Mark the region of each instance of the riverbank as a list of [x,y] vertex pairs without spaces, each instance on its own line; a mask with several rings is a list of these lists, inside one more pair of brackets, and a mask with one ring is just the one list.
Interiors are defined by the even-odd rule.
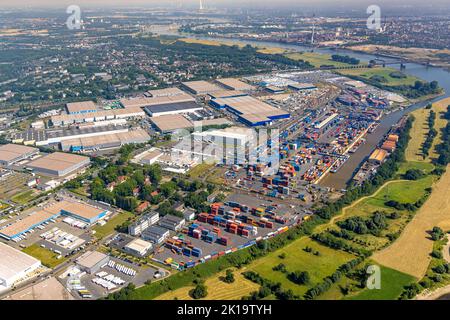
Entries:
[[425,291],[416,297],[414,300],[450,300],[450,285],[447,285],[447,286],[440,288],[430,292],[431,291]]
[[448,71],[450,70],[450,63],[447,62],[439,57],[439,55],[444,55],[442,56],[450,55],[450,50],[445,50],[421,48],[403,48],[394,46],[378,45],[372,45],[343,46],[344,49],[353,51],[359,53],[376,55],[382,57],[398,59],[427,66],[438,67],[445,69]]

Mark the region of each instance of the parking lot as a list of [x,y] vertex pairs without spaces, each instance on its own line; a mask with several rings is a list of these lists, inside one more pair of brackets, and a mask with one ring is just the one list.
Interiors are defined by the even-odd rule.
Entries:
[[[86,274],[80,277],[80,287],[90,292],[92,297],[88,299],[96,299],[104,297],[110,293],[115,291],[132,283],[137,286],[141,286],[149,279],[155,279],[155,273],[158,272],[166,272],[165,271],[146,266],[145,267],[141,267],[111,256],[109,264],[103,267],[94,274]],[[123,272],[119,271],[119,266],[127,268],[136,272],[136,275],[130,275]],[[83,299],[76,288],[72,293],[77,299]],[[108,285],[114,285],[110,290],[101,285],[106,283]],[[68,281],[68,279],[62,281]]]

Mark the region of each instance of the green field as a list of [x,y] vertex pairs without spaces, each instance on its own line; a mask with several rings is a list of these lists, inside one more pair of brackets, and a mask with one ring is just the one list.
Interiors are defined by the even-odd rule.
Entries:
[[304,52],[300,53],[292,53],[285,55],[291,59],[296,60],[301,60],[306,61],[313,65],[314,67],[318,68],[322,66],[332,66],[338,68],[340,68],[352,66],[351,64],[335,61],[332,60],[331,55],[322,54],[310,52]]
[[367,68],[351,69],[339,70],[338,72],[343,75],[350,76],[355,76],[360,77],[366,80],[371,80],[371,78],[375,76],[382,77],[387,81],[385,82],[381,82],[382,84],[390,86],[409,85],[413,85],[418,79],[415,77],[407,75],[405,78],[395,78],[390,75],[393,72],[398,72],[398,70],[391,68],[387,68],[378,67],[374,68]]
[[425,173],[430,173],[435,169],[434,165],[428,162],[413,161],[409,161],[401,164],[398,171],[399,176],[405,174],[408,170],[412,169],[416,169],[421,170]]
[[12,197],[11,200],[12,201],[19,204],[23,205],[25,204],[34,198],[34,194],[33,190],[29,190],[22,193],[20,193]]
[[[335,272],[338,267],[355,258],[355,256],[345,252],[332,249],[324,246],[308,238],[304,237],[295,241],[283,248],[273,252],[249,265],[247,269],[256,272],[265,278],[275,282],[280,282],[284,290],[292,289],[295,294],[302,295],[310,288]],[[312,279],[308,285],[299,285],[292,282],[287,278],[287,275],[279,271],[273,271],[272,268],[280,263],[284,263],[288,272],[299,271],[307,271]],[[310,247],[315,251],[321,253],[317,256],[311,252],[307,252],[303,250],[306,246]],[[283,259],[279,257],[283,252],[287,256]]]
[[97,239],[101,239],[110,234],[114,232],[115,228],[134,216],[133,214],[129,212],[123,211],[112,218],[103,226],[96,225],[93,229],[95,232],[95,236]]
[[387,267],[380,266],[381,276],[381,289],[365,289],[356,295],[345,298],[345,299],[356,300],[395,300],[399,297],[403,290],[403,287],[410,284],[416,280],[415,278],[409,275]]
[[22,250],[25,253],[41,261],[43,265],[49,268],[54,268],[59,265],[65,261],[66,261],[66,258],[62,257],[61,259],[57,259],[58,254],[55,253],[45,248],[40,247],[38,244],[34,244]]
[[208,173],[214,168],[215,164],[203,163],[201,163],[190,169],[187,173],[188,176],[194,179],[200,178],[201,177]]
[[383,204],[387,201],[392,200],[397,201],[403,203],[413,203],[425,195],[426,191],[424,190],[431,186],[435,179],[433,176],[427,176],[419,180],[413,181],[409,181],[403,180],[395,182],[385,186],[378,194],[373,197],[367,199],[365,203],[372,206],[378,207],[378,209],[385,209],[389,208]]

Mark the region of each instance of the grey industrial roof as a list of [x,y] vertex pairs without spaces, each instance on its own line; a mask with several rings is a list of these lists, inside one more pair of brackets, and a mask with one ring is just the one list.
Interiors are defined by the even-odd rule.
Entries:
[[154,113],[177,111],[187,110],[197,108],[202,108],[196,102],[190,101],[185,101],[187,102],[182,102],[170,103],[152,106],[145,107],[145,110],[147,110],[147,112]]

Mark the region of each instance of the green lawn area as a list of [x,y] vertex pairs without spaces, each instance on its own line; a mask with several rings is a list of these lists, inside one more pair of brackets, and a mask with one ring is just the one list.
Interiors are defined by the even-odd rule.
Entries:
[[403,287],[417,280],[411,276],[393,269],[382,266],[380,266],[381,276],[381,289],[365,289],[359,293],[353,296],[347,297],[344,299],[355,300],[395,300],[399,297],[403,290]]
[[25,204],[34,198],[34,194],[33,190],[29,190],[22,193],[20,193],[12,197],[11,200],[12,201],[14,202],[22,205]]
[[409,161],[401,164],[398,171],[398,174],[401,175],[405,174],[408,170],[412,169],[416,169],[421,170],[426,173],[430,173],[434,170],[434,166],[432,163],[426,162],[413,161]]
[[386,81],[381,83],[390,86],[407,85],[411,85],[415,83],[418,79],[415,77],[404,74],[407,76],[404,78],[395,78],[390,75],[393,72],[398,72],[398,70],[391,68],[374,67],[376,68],[367,68],[351,69],[339,70],[338,72],[341,74],[351,76],[357,76],[369,80],[374,76],[384,77]]
[[93,229],[96,232],[95,235],[96,238],[101,239],[108,235],[112,233],[116,227],[122,224],[130,218],[134,216],[131,212],[129,212],[123,211],[112,218],[103,226],[96,225]]
[[57,259],[58,254],[55,253],[45,248],[40,247],[38,244],[34,244],[22,250],[25,253],[41,261],[43,265],[49,268],[54,268],[62,263],[67,259],[63,257],[61,259]]
[[353,65],[351,65],[346,63],[334,61],[332,60],[331,55],[315,53],[311,52],[304,52],[300,53],[292,53],[285,55],[291,59],[296,60],[303,60],[308,62],[317,68],[324,65],[338,67],[348,67]]
[[[329,276],[335,272],[338,267],[355,258],[355,256],[345,252],[332,249],[317,243],[309,238],[304,237],[295,241],[283,248],[271,253],[263,258],[257,260],[249,265],[247,269],[259,273],[262,277],[282,284],[283,290],[292,289],[294,293],[301,296],[310,288],[321,281],[324,277]],[[273,271],[272,268],[280,263],[284,263],[288,272],[297,271],[307,271],[311,279],[310,284],[306,285],[298,285],[292,282],[287,278],[287,274],[277,271]],[[314,251],[318,251],[321,253],[317,256],[311,252],[307,252],[303,250],[306,246],[311,247]],[[279,257],[283,252],[287,256],[283,259]]]
[[90,194],[86,191],[87,187],[85,186],[83,186],[76,189],[73,189],[71,190],[72,192],[81,196],[88,197],[89,195]]
[[385,208],[387,207],[383,204],[387,201],[392,200],[397,201],[401,203],[414,203],[419,199],[426,193],[425,189],[430,188],[432,184],[436,177],[430,175],[423,178],[419,180],[413,181],[399,181],[385,186],[380,193],[373,197],[369,198],[365,201],[368,205],[377,206],[381,208]]
[[202,163],[190,169],[187,173],[187,175],[194,179],[196,179],[204,175],[214,168],[215,164],[203,163]]

